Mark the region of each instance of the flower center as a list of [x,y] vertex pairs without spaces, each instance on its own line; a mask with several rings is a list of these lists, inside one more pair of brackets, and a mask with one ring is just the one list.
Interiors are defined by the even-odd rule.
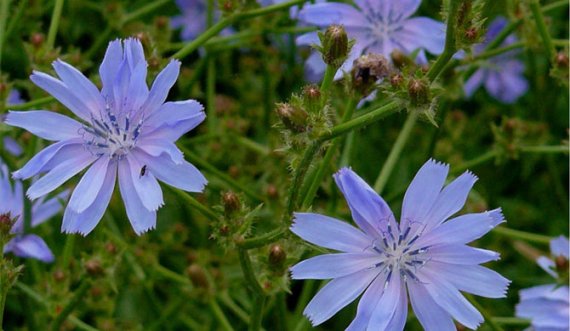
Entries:
[[405,282],[409,278],[419,282],[416,272],[428,262],[428,258],[427,254],[429,247],[415,248],[414,244],[421,235],[421,232],[415,235],[410,235],[411,229],[409,225],[404,229],[401,230],[398,226],[394,229],[392,225],[388,225],[387,230],[382,233],[382,237],[375,240],[372,249],[380,255],[380,261],[374,265],[374,268],[380,268],[380,272],[385,273],[386,277],[385,287],[387,287],[394,272],[398,272]]
[[126,156],[133,147],[135,147],[137,140],[140,135],[142,126],[144,122],[144,118],[137,119],[130,116],[129,112],[119,112],[117,115],[108,103],[105,108],[98,117],[91,115],[90,125],[84,124],[82,133],[86,147],[93,155],[100,156],[106,155],[111,158],[121,159]]

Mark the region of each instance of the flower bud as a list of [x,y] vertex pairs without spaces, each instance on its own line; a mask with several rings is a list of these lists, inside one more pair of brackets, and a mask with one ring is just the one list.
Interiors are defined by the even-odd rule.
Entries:
[[306,111],[299,107],[295,107],[290,104],[286,103],[279,103],[276,108],[276,112],[281,119],[284,125],[289,129],[295,132],[303,132],[306,130],[307,122],[308,115]]
[[408,56],[398,49],[396,49],[391,52],[390,56],[393,64],[396,68],[401,69],[408,66],[414,66],[415,64]]
[[44,34],[40,33],[33,33],[30,38],[30,41],[32,45],[36,48],[39,48],[44,42],[45,38]]
[[429,100],[429,88],[427,83],[423,80],[415,78],[411,78],[408,84],[408,94],[413,105],[421,105],[427,103]]
[[319,110],[320,108],[321,92],[319,88],[315,85],[307,85],[303,87],[302,93],[304,105],[309,112],[314,112]]
[[561,272],[567,272],[569,267],[569,261],[563,256],[557,256],[555,259],[555,261],[556,269]]
[[282,246],[278,244],[273,244],[269,249],[269,254],[268,258],[269,262],[272,266],[281,266],[286,259],[287,255],[285,251],[282,247]]
[[466,29],[464,33],[464,35],[465,39],[471,42],[475,42],[479,36],[479,33],[477,28],[475,27],[471,27],[467,29]]
[[100,261],[96,259],[91,259],[91,260],[86,261],[84,266],[87,273],[92,276],[99,276],[103,274],[104,272],[103,268]]
[[11,217],[10,213],[6,213],[4,214],[0,214],[0,248],[11,236],[11,230],[16,220],[16,219]]
[[229,191],[222,194],[222,201],[224,208],[225,213],[229,215],[236,211],[240,209],[241,205],[240,200],[237,194],[231,191]]
[[366,95],[370,92],[370,88],[380,79],[387,77],[390,71],[389,65],[387,59],[382,55],[370,53],[362,56],[355,60],[353,64],[352,74],[353,82],[353,87],[364,95]]
[[568,54],[567,54],[564,52],[560,52],[556,54],[555,59],[555,63],[557,67],[562,68],[568,68],[569,66],[569,59]]
[[390,78],[390,83],[392,86],[392,87],[396,88],[400,87],[403,82],[403,77],[401,74],[397,73],[398,74],[393,74]]
[[189,266],[186,271],[192,283],[195,287],[200,288],[207,289],[209,286],[209,284],[207,276],[203,268],[199,265],[194,263]]
[[347,34],[343,26],[341,25],[332,25],[327,28],[324,34],[320,34],[319,36],[321,40],[322,48],[322,55],[325,63],[336,67],[340,67],[347,57],[349,52],[349,42]]

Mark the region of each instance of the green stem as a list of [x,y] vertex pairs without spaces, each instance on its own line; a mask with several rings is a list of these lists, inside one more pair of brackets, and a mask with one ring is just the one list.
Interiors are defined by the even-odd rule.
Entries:
[[405,146],[419,115],[413,110],[409,115],[388,156],[375,182],[374,186],[374,190],[380,194],[381,194],[392,172],[397,161]]
[[295,0],[287,2],[269,6],[240,13],[237,13],[222,19],[208,29],[198,37],[186,45],[171,57],[180,59],[190,54],[207,42],[207,41],[215,36],[226,27],[237,21],[249,19],[282,10],[304,3],[307,0]]
[[216,76],[215,59],[212,53],[209,53],[207,59],[208,63],[207,66],[206,89],[206,98],[207,120],[208,132],[216,132],[217,124],[217,117],[215,111],[215,88]]
[[77,235],[73,234],[67,234],[66,240],[65,242],[62,260],[62,267],[65,271],[66,270],[68,269],[70,265],[70,261],[74,251],[75,242],[77,237]]
[[331,65],[327,65],[323,80],[321,84],[320,91],[321,89],[321,109],[323,109],[327,103],[330,92],[330,89],[332,85],[337,68]]
[[347,135],[340,160],[339,165],[339,167],[344,167],[349,165],[350,163],[350,159],[352,154],[352,150],[354,145],[355,137],[355,132],[351,132],[347,134]]
[[146,5],[124,16],[122,21],[121,24],[122,25],[137,19],[144,15],[152,12],[164,5],[171,3],[171,0],[155,0],[151,2],[150,2]]
[[11,110],[25,110],[50,103],[55,101],[54,97],[48,96],[50,97],[46,97],[33,100],[25,103],[14,105],[8,105],[7,104],[6,109]]
[[181,145],[177,145],[181,149],[188,161],[194,164],[220,179],[227,184],[227,186],[231,188],[245,193],[251,199],[256,202],[261,202],[265,200],[265,199],[247,187],[239,183],[233,179],[229,176],[217,169],[216,167],[205,161],[183,146]]
[[515,49],[525,47],[525,43],[523,42],[516,42],[504,47],[489,50],[478,54],[474,57],[473,56],[472,61],[482,60],[490,58]]
[[53,322],[51,330],[54,331],[59,331],[61,328],[61,326],[66,319],[77,306],[80,302],[84,300],[85,295],[91,286],[91,282],[87,279],[83,279],[79,287],[75,291],[71,299],[67,303],[62,310],[57,316]]
[[496,324],[510,326],[518,326],[522,327],[529,326],[531,322],[530,320],[521,318],[513,317],[492,317],[491,320],[493,320]]
[[232,331],[234,330],[224,313],[214,298],[212,298],[209,302],[208,304],[214,315],[220,324],[222,329],[226,331]]
[[492,230],[495,233],[515,239],[520,239],[536,243],[548,245],[550,244],[551,238],[547,236],[512,229],[501,226],[502,227],[497,227]]
[[238,243],[238,246],[244,249],[251,249],[261,247],[273,242],[279,239],[286,233],[286,229],[282,228],[278,228],[257,237],[250,238]]
[[155,272],[163,278],[168,279],[175,282],[188,287],[192,287],[192,283],[191,282],[188,278],[177,273],[157,263],[156,263],[153,268]]
[[530,4],[530,8],[535,20],[539,34],[540,34],[544,45],[547,56],[550,62],[554,61],[554,56],[555,48],[553,44],[549,33],[545,23],[543,13],[540,7],[539,0],[532,0]]
[[459,7],[461,1],[457,0],[450,0],[449,3],[448,14],[446,28],[446,37],[445,41],[444,50],[433,65],[429,70],[427,74],[428,79],[433,82],[443,70],[456,51],[456,26],[457,14]]
[[317,140],[323,142],[344,134],[349,132],[371,124],[378,120],[383,118],[401,109],[400,103],[396,101],[392,101],[365,114],[331,128],[331,130],[317,137]]
[[218,215],[212,210],[206,206],[199,202],[189,194],[189,193],[179,189],[174,188],[169,186],[172,190],[174,192],[180,197],[187,203],[191,206],[195,208],[196,210],[212,221],[218,219]]
[[[320,166],[314,174],[313,177],[308,179],[310,184],[309,188],[304,197],[301,207],[304,210],[308,208],[312,203],[319,187],[320,186],[329,165],[341,142],[341,138],[335,138],[332,142],[327,151],[320,165]],[[347,106],[342,118],[341,123],[345,123],[349,119],[351,118],[353,114],[357,104],[357,98],[349,98]]]
[[265,306],[266,297],[262,295],[257,295],[253,308],[252,314],[251,317],[251,322],[248,329],[250,331],[260,331],[262,328],[262,323],[264,306]]
[[227,291],[226,291],[219,294],[219,298],[224,305],[229,309],[239,318],[245,323],[248,324],[250,319],[248,314],[231,298]]
[[478,157],[474,159],[467,161],[466,161],[457,167],[451,169],[451,173],[453,174],[457,174],[462,172],[468,169],[472,169],[474,167],[492,160],[498,155],[498,151],[495,149],[493,149]]
[[561,145],[559,146],[520,146],[518,147],[519,151],[523,152],[524,153],[541,153],[554,154],[561,153],[568,154],[569,152],[569,147],[567,146]]
[[[0,74],[1,72],[2,57],[4,40],[6,39],[6,26],[8,15],[9,7],[11,0],[3,0],[0,4]],[[0,326],[1,328],[1,323]]]
[[49,50],[53,49],[61,15],[63,7],[64,0],[55,0],[55,5],[52,14],[51,21],[48,33],[46,44],[47,49]]
[[305,151],[301,160],[299,164],[295,170],[292,182],[290,187],[288,196],[287,201],[287,207],[286,211],[283,216],[283,220],[287,221],[292,212],[297,208],[298,202],[297,202],[301,186],[302,186],[303,180],[312,162],[314,157],[323,143],[319,142],[320,141],[315,141],[311,143]]

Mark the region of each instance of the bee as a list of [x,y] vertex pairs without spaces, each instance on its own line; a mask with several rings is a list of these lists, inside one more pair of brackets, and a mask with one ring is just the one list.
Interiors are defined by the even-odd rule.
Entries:
[[143,177],[146,173],[147,169],[147,165],[143,165],[143,166],[140,171],[140,175],[139,178]]

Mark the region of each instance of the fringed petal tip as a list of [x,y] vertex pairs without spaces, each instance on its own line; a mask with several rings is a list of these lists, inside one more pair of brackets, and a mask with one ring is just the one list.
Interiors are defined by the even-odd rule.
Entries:
[[433,158],[429,158],[424,165],[425,166],[429,164],[429,165],[437,167],[443,167],[449,170],[449,164],[441,161],[439,161]]
[[155,224],[151,226],[150,227],[141,229],[137,229],[133,228],[133,231],[134,229],[136,235],[139,236],[143,235],[152,230],[156,229],[156,224]]
[[491,225],[494,227],[506,221],[503,214],[502,209],[503,208],[499,208],[489,211],[485,212],[491,217],[492,221]]

